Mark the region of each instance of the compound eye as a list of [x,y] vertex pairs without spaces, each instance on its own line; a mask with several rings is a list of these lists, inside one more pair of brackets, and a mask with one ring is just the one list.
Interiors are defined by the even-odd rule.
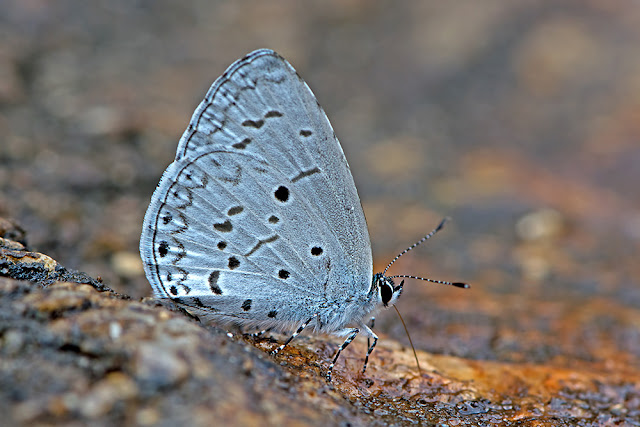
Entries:
[[380,290],[380,295],[384,306],[387,306],[393,295],[393,289],[390,285],[385,282],[384,281],[381,285]]

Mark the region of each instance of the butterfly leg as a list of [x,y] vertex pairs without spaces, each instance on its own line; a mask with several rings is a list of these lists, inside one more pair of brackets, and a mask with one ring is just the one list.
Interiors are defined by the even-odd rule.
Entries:
[[278,353],[282,350],[295,338],[316,318],[317,318],[318,314],[316,314],[303,323],[301,325],[292,335],[287,341],[276,349],[271,352],[272,356]]
[[269,328],[267,329],[261,330],[254,333],[249,334],[250,336],[254,338],[258,338],[265,334],[269,332],[273,328]]
[[[366,354],[363,368],[362,373],[364,374],[366,370],[368,362],[369,357],[376,345],[378,340],[378,336],[371,330],[371,328],[363,324],[362,323],[363,332],[368,335],[367,341],[368,345],[368,349]],[[372,327],[375,319],[372,318],[370,323]],[[369,339],[373,340],[372,344],[369,347]]]
[[339,356],[344,349],[352,342],[359,332],[359,328],[348,328],[341,331],[338,335],[348,335],[348,336],[341,346],[337,350],[333,360],[328,369],[326,376],[327,381],[331,383],[331,377],[332,371]]
[[[375,321],[375,317],[371,317],[369,323],[369,328],[372,329],[374,328]],[[369,349],[370,345],[370,338],[367,338],[367,346]]]

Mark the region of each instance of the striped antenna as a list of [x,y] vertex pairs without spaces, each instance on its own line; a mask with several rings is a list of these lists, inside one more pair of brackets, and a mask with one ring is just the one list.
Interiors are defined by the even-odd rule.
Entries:
[[[434,229],[425,236],[415,243],[404,250],[393,259],[387,266],[383,272],[383,276],[395,261],[408,252],[421,244],[430,238],[443,228],[446,222],[451,219],[448,217],[444,217],[441,221]],[[467,284],[462,282],[452,282],[432,279],[409,275],[395,275],[393,276],[388,276],[388,278],[408,278],[420,280],[435,283],[449,285],[461,288],[467,288],[471,287]]]
[[453,286],[461,288],[469,288],[470,286],[469,284],[462,282],[452,282],[432,279],[415,276],[409,275],[396,275],[392,276],[388,276],[388,278],[408,278],[426,281],[429,282]]

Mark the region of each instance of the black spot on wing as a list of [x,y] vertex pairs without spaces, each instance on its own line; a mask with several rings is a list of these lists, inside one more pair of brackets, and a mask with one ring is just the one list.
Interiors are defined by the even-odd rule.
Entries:
[[232,256],[228,258],[228,268],[232,270],[236,268],[240,265],[240,262],[236,257]]
[[269,237],[268,238],[259,240],[258,243],[244,256],[249,256],[251,255],[259,249],[264,244],[273,242],[279,238],[279,236],[278,235],[274,235]]
[[245,209],[241,206],[235,206],[231,208],[227,211],[228,216],[231,216],[236,215],[240,213]]
[[301,179],[315,174],[320,172],[320,170],[317,166],[313,168],[306,171],[302,171],[297,175],[293,178],[290,181],[295,182]]
[[169,212],[162,217],[163,224],[166,225],[173,219],[172,214]]
[[177,246],[179,250],[176,254],[176,255],[173,262],[178,263],[179,261],[187,256],[187,252],[185,247],[183,243],[179,242]]
[[279,201],[283,203],[285,203],[289,198],[289,190],[288,188],[284,186],[279,186],[274,193],[275,198]]
[[283,269],[279,270],[278,275],[281,279],[286,279],[290,277],[290,273],[286,270]]
[[214,225],[214,229],[221,232],[231,232],[233,228],[231,222],[228,220],[224,221],[226,222],[220,223],[215,223]]
[[240,142],[235,143],[231,146],[234,148],[239,149],[244,149],[253,141],[249,138],[245,138]]
[[283,113],[280,112],[275,110],[270,110],[272,111],[267,112],[264,117],[266,118],[281,117],[283,116]]
[[164,257],[168,254],[169,246],[168,242],[164,241],[159,242],[158,251],[160,257]]
[[242,122],[242,126],[248,127],[252,127],[257,129],[261,128],[264,124],[264,120],[261,119],[256,121],[252,120],[246,120]]
[[220,287],[219,287],[217,283],[220,275],[220,272],[216,270],[212,272],[209,276],[208,280],[209,286],[211,290],[214,294],[221,295],[222,291]]
[[252,301],[251,299],[247,299],[242,303],[241,308],[245,311],[249,311],[251,308]]
[[304,130],[300,130],[300,135],[304,137],[308,137],[312,135],[312,131],[310,130],[306,130],[302,129]]

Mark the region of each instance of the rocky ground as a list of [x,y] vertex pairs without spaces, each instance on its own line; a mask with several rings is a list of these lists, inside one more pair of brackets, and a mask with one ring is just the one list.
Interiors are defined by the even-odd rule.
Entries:
[[[224,424],[295,424],[602,425],[640,425],[640,192],[640,109],[640,10],[629,3],[506,1],[478,2],[189,2],[113,2],[100,6],[78,1],[7,1],[0,16],[0,300],[0,411],[5,425]],[[291,61],[315,92],[333,124],[349,160],[370,226],[377,270],[447,215],[454,219],[439,236],[394,265],[394,272],[471,282],[467,291],[408,281],[398,306],[410,330],[422,371],[418,371],[400,321],[391,310],[378,317],[375,327],[381,338],[365,375],[359,373],[365,349],[364,339],[348,347],[328,385],[322,377],[340,339],[304,336],[279,356],[268,355],[282,336],[253,337],[203,324],[178,309],[152,300],[137,252],[142,217],[159,177],[174,155],[178,139],[209,84],[234,60],[259,47],[271,47]]]

